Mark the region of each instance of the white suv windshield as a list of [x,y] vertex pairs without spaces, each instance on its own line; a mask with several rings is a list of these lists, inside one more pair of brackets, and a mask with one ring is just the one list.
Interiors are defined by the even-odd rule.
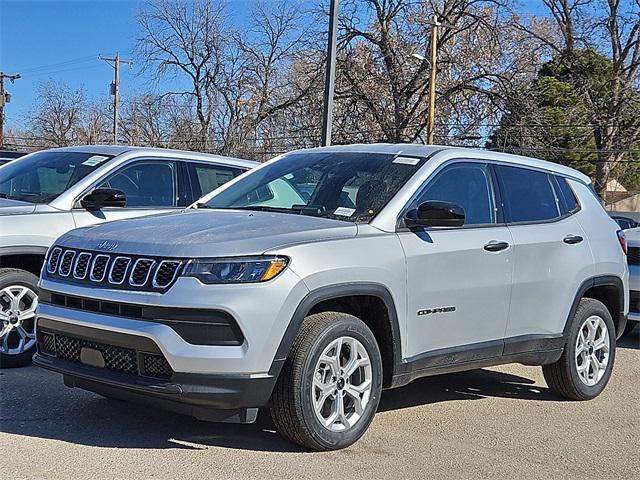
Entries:
[[391,199],[407,181],[424,163],[424,158],[398,156],[393,154],[344,152],[292,153],[266,167],[256,170],[210,199],[205,206],[209,208],[263,210],[299,214],[365,223],[371,220]]
[[52,151],[42,151],[14,161],[0,168],[0,198],[5,198],[35,203],[49,203],[66,190],[113,157],[91,153]]

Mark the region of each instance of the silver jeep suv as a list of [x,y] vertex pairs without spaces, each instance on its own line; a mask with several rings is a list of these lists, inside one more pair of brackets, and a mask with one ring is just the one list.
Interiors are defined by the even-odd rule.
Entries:
[[36,286],[47,249],[58,236],[74,228],[114,220],[167,212],[183,208],[258,163],[245,160],[190,152],[138,147],[87,145],[46,150],[27,155],[0,168],[0,366],[19,366],[29,363],[35,351],[35,310],[37,303]]
[[281,156],[229,182],[195,207],[174,214],[77,229],[61,237],[50,250],[40,283],[42,300],[38,309],[36,365],[64,374],[64,384],[119,398],[138,400],[209,420],[252,422],[259,407],[268,406],[280,434],[310,449],[338,449],[352,444],[366,431],[378,406],[382,389],[402,386],[419,377],[514,362],[542,366],[549,386],[561,396],[585,401],[602,392],[612,372],[617,336],[624,330],[629,301],[624,239],[593,193],[587,177],[570,168],[533,159],[468,149],[411,145],[352,145],[297,151]]

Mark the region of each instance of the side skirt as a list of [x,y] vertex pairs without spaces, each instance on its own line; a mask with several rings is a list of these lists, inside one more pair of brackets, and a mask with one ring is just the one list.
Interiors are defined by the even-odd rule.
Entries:
[[543,365],[556,362],[562,354],[565,340],[563,334],[557,335],[528,335],[462,346],[436,350],[407,359],[398,366],[389,388],[395,388],[403,386],[418,378],[513,363],[520,363],[526,365]]

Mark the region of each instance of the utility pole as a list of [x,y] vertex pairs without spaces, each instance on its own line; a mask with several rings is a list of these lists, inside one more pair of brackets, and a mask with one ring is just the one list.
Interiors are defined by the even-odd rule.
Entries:
[[339,9],[339,0],[331,0],[330,5],[329,30],[325,71],[325,82],[323,106],[321,141],[321,146],[329,146],[331,143],[331,138],[333,115],[332,116],[333,109],[334,93],[337,38],[338,17]]
[[111,85],[111,93],[114,97],[113,127],[113,143],[118,144],[118,129],[119,91],[119,73],[120,63],[132,65],[134,61],[120,59],[119,54],[118,54],[113,58],[99,56],[98,58],[109,63],[113,63],[114,71],[114,81]]
[[4,80],[7,79],[12,83],[16,80],[21,78],[20,74],[10,75],[0,71],[0,147],[4,147],[4,110],[6,103],[9,103],[10,99],[10,95],[5,91]]
[[428,130],[427,143],[433,145],[435,125],[435,108],[437,57],[438,27],[443,24],[439,21],[437,15],[432,16],[431,51],[431,66],[429,102],[428,121]]

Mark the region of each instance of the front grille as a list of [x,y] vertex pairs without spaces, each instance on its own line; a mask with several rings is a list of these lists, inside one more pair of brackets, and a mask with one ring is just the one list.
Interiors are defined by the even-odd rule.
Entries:
[[89,263],[91,259],[92,255],[87,252],[83,252],[78,255],[74,268],[73,276],[77,279],[81,280],[85,278],[87,274]]
[[627,260],[629,265],[640,265],[640,247],[629,247],[628,250]]
[[134,286],[141,286],[145,285],[149,277],[150,272],[155,262],[150,259],[143,259],[145,258],[136,260],[130,276],[129,283]]
[[171,284],[175,278],[177,272],[180,265],[180,261],[163,260],[158,267],[153,282],[154,287],[164,288]]
[[117,257],[112,264],[109,276],[109,282],[115,284],[123,284],[127,271],[129,265],[132,260],[128,257]]
[[640,314],[640,291],[634,291],[633,289],[630,293],[630,312]]
[[[134,349],[116,346],[93,341],[69,335],[46,332],[38,332],[39,342],[39,348],[42,353],[75,363],[81,363],[81,353],[83,348],[93,349],[100,352],[104,361],[104,368],[111,371],[132,375],[167,379],[171,377],[174,372],[162,354],[151,354],[143,352],[139,352]],[[142,359],[139,363],[138,358]]]
[[107,288],[116,288],[132,290],[157,291],[164,291],[171,287],[177,278],[184,263],[182,260],[150,257],[141,257],[133,255],[120,255],[88,251],[78,251],[61,247],[55,247],[51,251],[47,260],[47,277],[58,278],[75,283],[84,283]]
[[59,246],[51,250],[47,264],[47,270],[49,274],[56,272],[58,267],[58,264],[62,250]]
[[73,250],[66,250],[62,255],[60,263],[58,270],[58,274],[63,277],[68,277],[71,271],[71,269],[76,252]]

